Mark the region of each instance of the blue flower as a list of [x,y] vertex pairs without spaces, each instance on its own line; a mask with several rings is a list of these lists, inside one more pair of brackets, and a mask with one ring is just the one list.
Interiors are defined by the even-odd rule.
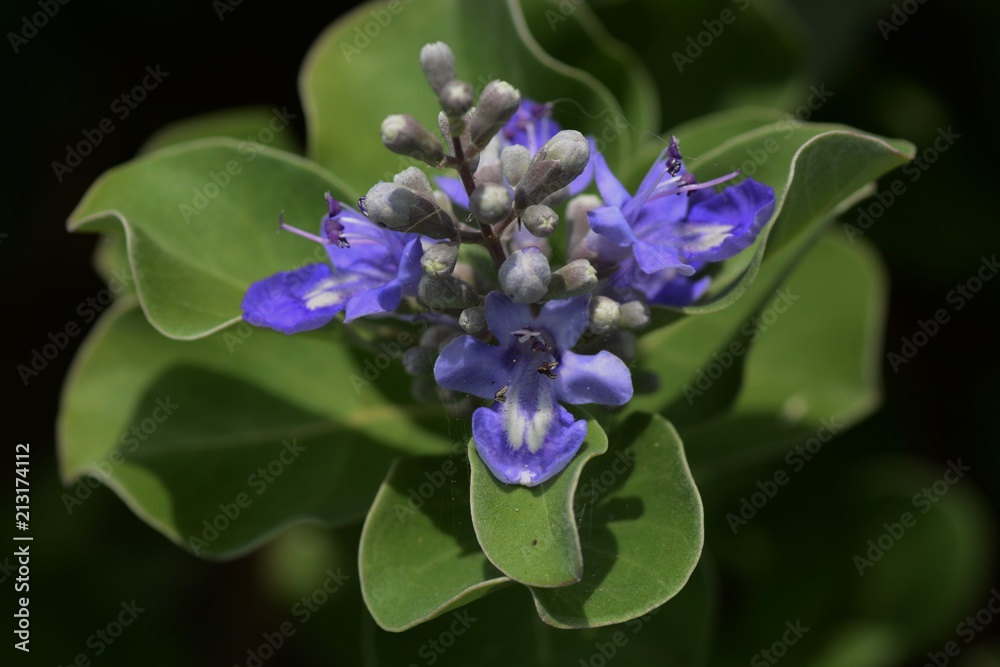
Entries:
[[472,419],[473,435],[479,455],[496,477],[506,483],[534,486],[548,480],[566,466],[578,450],[586,434],[585,420],[576,420],[560,403],[622,405],[632,397],[633,390],[630,372],[623,361],[606,350],[594,355],[581,355],[570,351],[588,327],[590,295],[545,303],[537,317],[533,317],[530,305],[514,303],[500,292],[490,292],[485,301],[485,315],[489,330],[499,343],[492,346],[472,336],[462,336],[447,344],[434,366],[434,378],[442,387],[495,401],[492,406],[477,408]]
[[424,251],[420,235],[400,233],[380,228],[356,211],[337,201],[327,192],[328,212],[321,220],[320,235],[310,234],[281,222],[282,228],[324,245],[332,265],[312,264],[297,270],[279,273],[252,284],[245,294],[242,305],[244,319],[252,325],[268,327],[287,334],[319,328],[330,322],[337,313],[346,311],[346,322],[362,316],[395,311],[403,296],[415,296],[421,273],[420,259]]
[[704,183],[697,183],[693,175],[684,171],[676,140],[672,138],[669,147],[653,165],[633,197],[609,170],[604,157],[598,153],[595,159],[595,179],[605,205],[587,213],[591,228],[599,237],[584,241],[602,261],[619,264],[619,270],[613,282],[617,288],[632,287],[644,293],[654,303],[681,305],[696,300],[708,285],[704,277],[690,278],[708,263],[723,261],[751,245],[774,211],[775,195],[772,188],[749,179],[718,192],[710,188],[737,176],[738,172]]

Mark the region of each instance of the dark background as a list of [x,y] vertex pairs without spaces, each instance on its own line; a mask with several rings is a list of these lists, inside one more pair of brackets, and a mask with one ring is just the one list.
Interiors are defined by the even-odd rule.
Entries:
[[[15,368],[77,316],[76,307],[104,287],[89,266],[95,237],[65,233],[65,221],[90,184],[105,170],[130,159],[150,133],[173,121],[214,110],[259,103],[301,111],[296,84],[300,63],[316,36],[352,3],[281,4],[272,0],[246,0],[220,18],[211,2],[69,2],[14,54],[6,34],[22,29],[22,17],[39,11],[35,2],[7,2],[0,11],[5,40],[0,50],[5,96],[0,189],[6,209],[0,228],[0,264],[4,272],[3,349],[5,450],[22,441],[32,443],[32,661],[16,654],[14,664],[69,664],[94,628],[112,618],[119,600],[157,599],[158,605],[108,653],[107,663],[131,664],[167,639],[162,664],[233,664],[242,648],[283,616],[269,607],[255,582],[259,557],[251,556],[223,566],[199,561],[166,542],[103,487],[70,518],[59,499],[53,428],[62,381],[83,335],[77,337],[26,387]],[[998,10],[989,3],[928,1],[886,41],[874,23],[892,12],[889,2],[801,2],[803,57],[797,68],[837,93],[811,120],[843,122],[876,133],[910,139],[923,151],[942,127],[952,126],[962,137],[890,208],[865,235],[883,254],[892,281],[886,348],[898,352],[901,340],[946,304],[946,294],[1000,249],[996,211],[989,205],[996,190],[998,49],[994,34]],[[880,413],[842,437],[851,450],[905,452],[943,463],[960,455],[997,516],[1000,494],[993,478],[1000,469],[996,339],[1000,280],[993,280],[896,373],[884,362],[885,404]],[[627,3],[595,4],[613,32],[638,47],[665,87],[671,85],[673,41],[664,39],[630,40]],[[701,94],[665,100],[664,126],[710,111],[723,101],[714,76],[695,86]],[[50,165],[107,116],[117,126],[78,167],[58,181]],[[113,116],[111,101],[143,80],[147,64],[170,74],[124,121]],[[721,51],[705,55],[706,72],[743,71],[753,54],[728,62]],[[288,646],[276,664],[306,664],[314,658],[304,647]],[[882,187],[902,176],[897,172],[882,179]],[[304,137],[301,114],[292,126]],[[704,17],[719,15],[706,4]],[[696,71],[683,81],[687,92]]]

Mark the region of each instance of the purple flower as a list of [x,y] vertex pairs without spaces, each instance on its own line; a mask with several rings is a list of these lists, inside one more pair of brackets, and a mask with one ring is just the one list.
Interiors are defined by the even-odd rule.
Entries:
[[578,450],[586,434],[586,421],[576,419],[559,403],[623,405],[633,394],[630,372],[624,362],[606,350],[594,355],[580,355],[570,351],[588,327],[590,295],[545,303],[537,317],[533,317],[530,305],[514,303],[499,292],[490,292],[485,301],[485,314],[489,330],[499,343],[491,346],[471,336],[462,336],[447,344],[433,368],[436,381],[443,387],[495,401],[492,406],[478,408],[472,417],[473,436],[480,456],[495,476],[503,482],[534,486],[548,480],[566,466]]
[[601,154],[594,160],[597,186],[606,205],[587,213],[590,226],[599,237],[584,241],[603,261],[619,264],[619,271],[613,283],[619,288],[633,287],[646,294],[653,303],[683,305],[697,299],[707,286],[703,278],[689,279],[707,263],[718,262],[733,256],[753,243],[775,209],[774,189],[749,179],[716,193],[711,187],[735,177],[737,172],[699,185],[691,174],[684,171],[675,137],[669,147],[654,164],[633,197],[611,172]]
[[330,322],[337,313],[346,311],[346,322],[367,315],[390,312],[397,308],[403,296],[415,295],[421,274],[420,259],[423,253],[421,238],[415,234],[399,233],[380,228],[356,211],[337,201],[327,192],[329,212],[320,221],[320,235],[310,234],[281,222],[282,228],[324,245],[333,268],[326,264],[312,264],[297,270],[279,273],[252,284],[245,294],[242,305],[244,319],[252,325],[268,327],[287,334],[319,328]]

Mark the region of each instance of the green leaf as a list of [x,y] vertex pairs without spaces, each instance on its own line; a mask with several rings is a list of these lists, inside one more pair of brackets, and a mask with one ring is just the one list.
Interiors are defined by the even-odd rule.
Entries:
[[100,237],[96,245],[93,260],[93,267],[96,272],[109,287],[116,298],[135,294],[133,272],[129,261],[126,242],[123,234],[111,234]]
[[251,106],[207,113],[172,123],[160,129],[147,139],[138,154],[144,154],[170,146],[194,140],[218,137],[227,137],[257,144],[294,153],[300,153],[300,143],[288,125],[295,116],[282,109],[257,106]]
[[612,433],[615,451],[593,461],[584,472],[585,483],[577,491],[577,521],[580,531],[585,564],[584,577],[578,584],[560,588],[531,588],[540,617],[546,622],[559,628],[578,628],[602,626],[637,618],[662,605],[680,591],[689,578],[701,554],[704,538],[704,519],[701,500],[685,459],[681,442],[674,428],[659,416],[638,415],[628,420],[619,433]]
[[203,337],[240,320],[242,295],[253,281],[306,264],[326,260],[324,248],[291,234],[277,234],[277,216],[283,209],[287,220],[309,230],[327,209],[322,195],[326,190],[343,199],[345,191],[335,177],[303,159],[280,151],[226,139],[207,139],[162,150],[106,172],[90,189],[67,223],[70,230],[124,235],[140,302],[149,321],[163,334],[180,340]]
[[[324,166],[334,168],[348,177],[349,193],[364,194],[377,180],[391,180],[392,175],[411,164],[409,159],[389,153],[380,143],[379,128],[384,117],[397,113],[414,114],[427,128],[436,128],[439,106],[420,69],[419,54],[424,43],[446,41],[455,53],[457,76],[480,90],[490,79],[506,79],[527,97],[543,101],[563,100],[566,104],[557,104],[557,117],[564,105],[568,112],[588,114],[575,128],[582,132],[600,134],[604,117],[619,118],[622,110],[612,94],[592,75],[557,61],[543,51],[529,34],[516,0],[483,0],[474,4],[457,0],[424,0],[418,5],[402,4],[383,27],[374,20],[372,12],[387,12],[384,2],[365,3],[333,24],[320,36],[307,57],[299,81],[308,127],[308,155]],[[610,146],[612,165],[631,151],[631,138],[626,134]]]
[[[744,323],[735,339],[746,353],[739,396],[726,415],[681,429],[690,458],[700,474],[711,469],[738,467],[791,441],[804,442],[825,424],[833,424],[829,429],[839,430],[864,418],[876,408],[881,397],[880,356],[886,311],[886,284],[882,264],[865,243],[848,244],[839,233],[831,232],[820,239],[762,309]],[[723,356],[703,360],[700,377],[688,378],[695,402],[705,398],[701,394],[715,391],[711,378],[727,359]]]
[[579,535],[575,522],[573,500],[584,464],[591,459],[607,451],[608,441],[603,429],[594,419],[588,419],[586,436],[580,450],[565,469],[550,480],[531,488],[500,482],[484,464],[471,439],[468,448],[471,471],[471,500],[473,524],[483,550],[492,563],[510,578],[526,585],[544,587],[564,586],[580,581],[584,568]]
[[913,156],[915,148],[909,142],[885,139],[843,126],[793,123],[788,121],[781,121],[735,137],[701,156],[701,162],[689,166],[702,181],[742,168],[742,174],[774,187],[777,198],[775,213],[764,228],[751,252],[745,252],[723,264],[724,278],[716,278],[708,296],[699,303],[680,309],[690,313],[712,312],[729,306],[744,294],[756,277],[766,253],[774,253],[800,234],[814,232],[842,202],[852,197],[872,180],[906,163]]
[[[378,385],[356,389],[351,379],[364,372],[359,355],[344,344],[314,336],[287,337],[270,331],[246,328],[188,343],[164,338],[151,328],[130,298],[116,304],[98,323],[75,361],[64,392],[58,423],[60,474],[67,483],[85,474],[96,476],[112,487],[139,516],[179,544],[203,533],[202,520],[210,521],[220,512],[219,503],[233,503],[240,492],[253,498],[253,505],[202,551],[212,556],[230,556],[245,551],[284,526],[304,517],[337,524],[362,518],[393,455],[392,449],[422,453],[447,451],[446,438],[420,427],[418,409],[394,402],[378,391]],[[307,449],[279,477],[259,494],[249,477],[281,455],[283,442],[296,440]],[[401,383],[389,369],[379,381],[389,385]],[[167,404],[177,406],[165,414]]]
[[360,544],[359,563],[364,600],[373,617],[383,629],[396,632],[405,630],[470,602],[510,583],[509,579],[493,566],[480,549],[473,528],[469,502],[469,472],[464,458],[424,457],[394,463],[380,489],[365,522]]

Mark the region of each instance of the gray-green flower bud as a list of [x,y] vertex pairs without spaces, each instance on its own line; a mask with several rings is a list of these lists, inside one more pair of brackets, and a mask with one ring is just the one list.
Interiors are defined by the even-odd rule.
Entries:
[[510,213],[512,202],[512,197],[508,187],[497,183],[487,182],[481,182],[473,191],[470,197],[470,210],[479,222],[483,224],[492,225],[504,220]]
[[455,233],[453,221],[447,213],[439,207],[433,197],[427,197],[399,184],[381,182],[372,187],[364,198],[363,209],[368,218],[378,225],[395,231],[419,233],[431,238],[442,239],[454,237]]
[[418,299],[427,306],[434,309],[463,309],[479,304],[480,298],[473,286],[463,281],[451,276],[444,278],[433,278],[427,275],[422,275],[418,287]]
[[455,79],[447,82],[438,93],[438,100],[441,108],[449,119],[454,118],[459,118],[471,108],[475,100],[473,86],[467,82]]
[[402,356],[402,362],[405,372],[411,376],[415,376],[430,372],[432,369],[437,356],[437,350],[427,347],[415,346],[407,349]]
[[552,276],[548,260],[544,254],[536,247],[528,247],[511,254],[499,268],[499,281],[504,292],[516,303],[533,303],[539,301],[547,292]]
[[434,198],[433,190],[425,173],[417,167],[408,167],[394,176],[392,181],[396,184],[407,188],[415,192],[419,195],[428,198]]
[[420,58],[421,66],[431,88],[437,93],[450,81],[455,78],[455,58],[450,48],[445,42],[428,43],[421,49]]
[[610,298],[602,296],[596,296],[591,299],[589,314],[590,314],[589,325],[590,331],[598,335],[605,335],[617,330],[619,326],[621,318],[621,311],[619,303]]
[[458,319],[459,325],[463,330],[472,335],[476,335],[483,331],[486,327],[484,308],[476,306],[463,310]]
[[527,147],[517,144],[513,144],[504,148],[501,155],[501,159],[503,174],[507,181],[512,187],[517,185],[520,181],[528,167],[531,160],[531,156]]
[[551,235],[555,230],[559,220],[559,216],[552,208],[539,204],[528,206],[520,217],[521,221],[530,233],[534,236],[541,238],[545,238]]
[[522,211],[532,204],[540,203],[549,195],[566,186],[584,171],[590,157],[590,150],[588,141],[582,134],[574,130],[563,130],[558,133],[543,146],[534,157],[517,186],[515,194],[515,207]]
[[390,150],[396,153],[420,160],[434,166],[440,165],[444,158],[444,153],[440,141],[413,116],[406,114],[395,114],[387,117],[382,123],[380,131],[382,142]]
[[470,136],[472,144],[481,151],[496,134],[510,119],[519,108],[521,98],[519,91],[506,81],[495,80],[488,83],[481,94],[470,122]]
[[634,300],[622,304],[620,308],[621,312],[621,321],[620,326],[624,329],[632,329],[641,328],[650,322],[650,311],[648,306],[642,301]]
[[582,194],[571,199],[566,205],[565,214],[567,225],[567,253],[569,257],[577,258],[586,257],[596,258],[596,254],[585,247],[584,240],[591,231],[588,219],[587,213],[604,205],[600,197],[590,194]]
[[425,274],[434,278],[444,278],[452,275],[458,259],[459,247],[457,243],[438,243],[429,246],[424,252],[420,261]]
[[564,299],[591,292],[597,286],[598,280],[597,271],[589,261],[584,259],[579,259],[569,263],[552,273],[552,277],[548,291],[545,296],[545,300]]

